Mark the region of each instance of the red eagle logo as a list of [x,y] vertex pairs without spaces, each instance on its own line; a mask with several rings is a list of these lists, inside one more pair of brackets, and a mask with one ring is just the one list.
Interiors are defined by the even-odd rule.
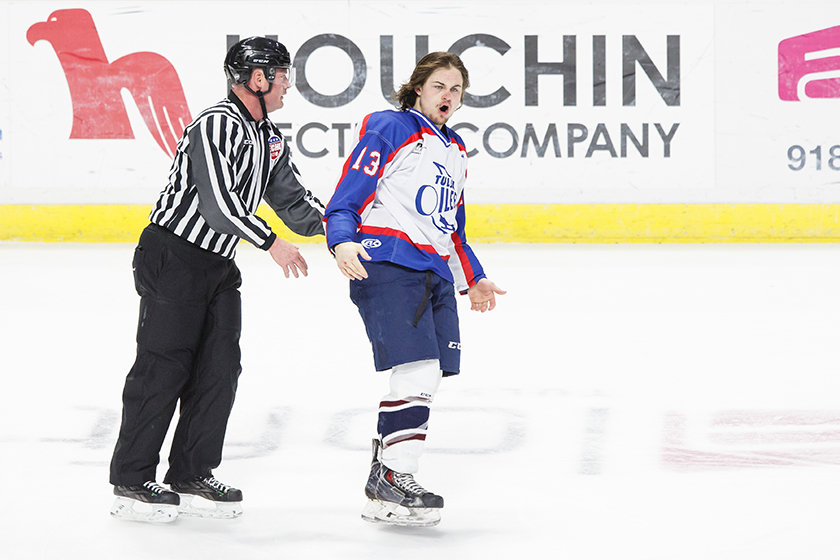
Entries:
[[27,31],[27,40],[33,45],[40,40],[46,40],[52,45],[67,79],[73,108],[73,122],[70,139],[130,139],[134,137],[120,91],[123,87],[130,92],[149,131],[159,145],[170,157],[174,156],[176,146],[186,126],[192,120],[178,75],[171,63],[159,54],[151,52],[140,52],[129,54],[109,63],[91,15],[84,8],[53,11],[47,21],[33,24]]

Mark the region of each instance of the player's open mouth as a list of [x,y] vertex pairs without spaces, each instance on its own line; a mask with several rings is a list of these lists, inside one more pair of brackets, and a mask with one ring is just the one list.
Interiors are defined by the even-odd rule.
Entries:
[[439,109],[441,113],[445,114],[448,113],[449,109],[449,106],[447,105],[442,105]]

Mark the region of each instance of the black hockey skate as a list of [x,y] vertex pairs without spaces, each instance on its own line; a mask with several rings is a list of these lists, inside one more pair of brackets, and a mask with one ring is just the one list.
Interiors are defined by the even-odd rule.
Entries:
[[440,522],[440,511],[444,504],[443,498],[426,490],[415,481],[412,474],[399,473],[388,468],[380,462],[381,442],[377,439],[373,439],[373,457],[369,477],[364,490],[368,501],[361,515],[365,521],[404,526],[434,526]]
[[117,497],[110,512],[113,517],[122,519],[158,523],[165,523],[174,521],[178,515],[179,495],[152,481],[147,481],[141,485],[123,486],[114,486],[114,493]]
[[197,476],[190,480],[171,483],[171,489],[180,494],[181,504],[178,508],[179,513],[183,515],[208,518],[216,518],[225,519],[239,517],[243,512],[241,503],[243,498],[241,490],[234,488],[222,483],[211,476],[204,477]]

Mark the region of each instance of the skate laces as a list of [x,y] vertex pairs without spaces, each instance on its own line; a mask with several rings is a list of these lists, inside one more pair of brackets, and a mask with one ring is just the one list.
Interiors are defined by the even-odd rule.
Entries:
[[162,486],[154,481],[147,481],[142,484],[142,486],[150,491],[155,494],[162,494],[168,490]]
[[202,479],[203,481],[214,489],[224,494],[228,492],[231,487],[219,481],[212,476],[210,477],[206,477]]
[[430,493],[418,483],[414,479],[412,474],[404,473],[399,473],[393,470],[393,480],[398,487],[413,494],[420,495]]

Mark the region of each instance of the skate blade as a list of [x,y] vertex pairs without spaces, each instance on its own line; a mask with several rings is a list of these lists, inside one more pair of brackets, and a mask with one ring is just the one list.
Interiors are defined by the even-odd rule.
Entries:
[[181,502],[178,508],[178,513],[184,516],[215,519],[230,519],[238,517],[243,514],[243,510],[241,502],[216,502],[199,496],[195,496],[187,494],[180,494]]
[[178,516],[177,506],[169,504],[152,504],[143,502],[129,498],[121,497],[117,497],[110,511],[111,516],[118,519],[151,523],[172,523]]
[[440,521],[440,508],[408,508],[395,503],[375,500],[369,500],[363,509],[361,516],[363,520],[374,523],[379,523],[398,526],[415,527],[429,527],[436,526]]

